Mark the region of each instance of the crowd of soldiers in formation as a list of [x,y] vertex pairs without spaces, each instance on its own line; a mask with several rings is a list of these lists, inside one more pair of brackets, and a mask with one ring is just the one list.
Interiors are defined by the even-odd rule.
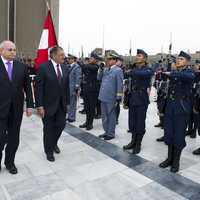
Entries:
[[[105,60],[99,55],[91,52],[91,56],[80,61],[76,56],[69,54],[65,61],[65,65],[69,67],[70,86],[70,103],[66,120],[70,123],[74,122],[76,119],[77,100],[80,95],[83,99],[84,109],[78,112],[86,115],[85,123],[81,124],[79,128],[85,128],[89,130],[93,129],[93,120],[102,118],[102,122],[105,133],[101,134],[99,137],[105,140],[111,140],[115,138],[115,126],[119,123],[120,105],[122,102],[124,108],[129,110],[129,128],[128,132],[132,133],[132,138],[129,144],[123,147],[124,150],[132,150],[133,154],[140,154],[142,141],[146,131],[145,124],[147,108],[150,102],[149,97],[152,85],[157,89],[157,105],[160,122],[154,127],[159,127],[164,130],[164,136],[156,140],[159,142],[165,142],[168,147],[168,155],[166,160],[159,165],[161,168],[171,167],[171,172],[175,172],[179,171],[180,159],[182,150],[186,146],[185,137],[189,136],[196,139],[196,132],[200,133],[199,121],[200,97],[200,60],[196,60],[196,63],[193,67],[190,62],[192,58],[188,54],[182,51],[177,57],[169,56],[166,63],[159,61],[159,66],[153,70],[148,64],[148,56],[145,51],[138,49],[134,64],[129,66],[128,69],[123,65],[123,57],[114,52],[107,55]],[[200,148],[194,150],[193,154],[200,155]],[[152,82],[154,74],[154,82]]]

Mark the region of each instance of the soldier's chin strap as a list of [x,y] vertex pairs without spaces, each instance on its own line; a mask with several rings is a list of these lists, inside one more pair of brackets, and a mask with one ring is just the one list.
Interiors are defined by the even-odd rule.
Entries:
[[181,71],[189,67],[188,65],[184,65],[186,66],[180,66],[176,68],[178,69],[176,70]]
[[146,66],[146,62],[142,62],[144,63],[136,63],[136,67],[141,68]]

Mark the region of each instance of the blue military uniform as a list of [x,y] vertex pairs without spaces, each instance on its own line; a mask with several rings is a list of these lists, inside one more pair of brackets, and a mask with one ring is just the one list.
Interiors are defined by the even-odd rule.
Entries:
[[[150,103],[149,98],[148,89],[150,89],[151,85],[151,79],[153,74],[153,70],[149,67],[146,65],[140,67],[134,66],[133,65],[133,69],[126,75],[131,79],[131,87],[129,93],[128,108],[129,106],[129,127],[130,131],[132,134],[132,142],[122,148],[127,149],[133,149],[133,153],[139,153],[140,151],[142,139],[145,133],[145,125],[146,115],[149,103]],[[137,54],[144,54],[145,52],[141,50],[138,50]]]
[[143,135],[145,132],[145,124],[146,114],[149,103],[149,96],[147,91],[151,86],[151,78],[153,74],[153,73],[152,69],[147,66],[143,66],[142,68],[137,68],[137,67],[130,72],[129,75],[132,79],[130,96],[129,105],[129,123],[130,131],[134,134],[139,134]]
[[114,65],[109,69],[105,69],[98,74],[98,79],[102,81],[98,99],[101,101],[101,105],[102,119],[103,127],[105,132],[104,136],[109,136],[107,137],[113,138],[115,137],[116,117],[116,105],[117,101],[120,101],[122,97],[123,87],[123,72],[121,68],[116,65]]
[[[195,77],[193,70],[189,67],[185,66],[184,68],[178,70],[174,70],[170,72],[169,77],[169,88],[166,102],[166,106],[164,118],[164,138],[165,142],[168,146],[168,158],[158,166],[165,168],[171,165],[171,172],[176,172],[179,170],[179,166],[180,158],[182,150],[186,145],[185,138],[186,130],[188,123],[189,117],[192,111],[192,102],[191,98],[192,94],[192,87],[193,81]],[[178,59],[185,59],[190,61],[191,57],[185,52],[181,51],[179,55]]]
[[[200,111],[200,71],[199,73],[200,66],[199,68],[200,64],[200,60],[196,60],[196,65],[198,65],[197,68],[198,66],[196,73],[195,72],[196,76],[195,92],[194,99],[194,108],[196,112],[193,114],[196,116],[196,120],[195,122],[196,124],[194,125],[194,129],[197,127],[199,136],[200,136],[200,113],[199,115]],[[196,155],[200,155],[200,148],[198,148],[192,152],[194,153],[192,154]],[[195,131],[196,133],[196,130],[194,130]]]
[[192,110],[192,103],[191,99],[192,93],[192,85],[194,77],[194,73],[193,70],[188,67],[180,71],[175,70],[171,72],[170,77],[169,88],[165,114],[164,125],[165,137],[165,141],[167,145],[173,145],[180,149],[182,149],[186,146],[185,137],[186,130],[190,114],[191,114]]
[[[186,135],[190,135],[191,138],[196,138],[196,132],[198,128],[199,122],[199,114],[192,112],[191,113],[189,121],[188,128],[188,129],[186,133]],[[195,78],[193,83],[192,94],[192,102],[193,106],[194,106],[196,98],[198,98],[199,94],[200,84],[200,74],[197,72],[195,72]],[[197,59],[196,63],[196,64],[200,64],[198,63],[197,62],[199,62]]]
[[70,92],[70,104],[68,110],[68,120],[72,122],[75,121],[76,117],[77,99],[77,91],[78,91],[80,87],[81,77],[81,67],[76,63],[72,63],[74,64],[69,65],[69,74]]

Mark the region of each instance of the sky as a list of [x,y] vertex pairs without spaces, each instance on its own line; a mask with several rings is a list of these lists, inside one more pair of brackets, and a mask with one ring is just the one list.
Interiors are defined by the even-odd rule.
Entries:
[[59,33],[59,43],[65,50],[67,52],[79,55],[81,51],[81,46],[83,46],[84,53],[86,56],[96,47],[115,50],[120,54],[124,55],[128,53],[131,45],[133,56],[136,52],[136,48],[144,49],[149,54],[154,54],[162,52],[168,53],[170,38],[172,38],[172,53],[177,53],[182,50],[192,53],[200,50],[200,0],[60,0],[60,10]]

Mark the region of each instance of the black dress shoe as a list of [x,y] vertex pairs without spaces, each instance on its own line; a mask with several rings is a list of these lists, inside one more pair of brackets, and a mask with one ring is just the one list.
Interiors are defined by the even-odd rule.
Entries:
[[87,126],[87,124],[85,123],[81,125],[80,124],[79,128],[86,128]]
[[55,159],[54,155],[47,155],[47,160],[51,162],[54,162],[55,160]]
[[166,168],[170,166],[171,166],[172,162],[170,159],[167,159],[158,165],[160,166],[158,167],[162,168]]
[[186,136],[190,136],[192,134],[192,130],[187,130],[186,132]]
[[18,173],[18,171],[15,165],[10,165],[12,166],[6,166],[6,168],[9,172],[10,174],[14,174],[13,175]]
[[103,138],[107,135],[105,133],[98,136],[99,138]]
[[190,138],[196,138],[196,131],[194,129],[190,136]]
[[86,114],[86,111],[84,110],[79,111],[80,114]]
[[86,130],[90,130],[93,129],[93,125],[90,125],[86,127]]
[[156,124],[158,125],[154,125],[154,127],[162,127],[162,124],[160,123]]
[[200,148],[199,148],[195,150],[193,152],[194,155],[200,155]]
[[164,142],[164,136],[161,137],[156,139],[157,142]]
[[107,134],[104,138],[104,140],[111,140],[115,138],[112,136],[107,136]]
[[61,153],[60,152],[60,150],[58,146],[56,145],[55,149],[54,147],[54,152],[57,154]]
[[71,119],[70,119],[66,120],[70,123],[72,123],[76,121]]
[[93,118],[97,119],[101,119],[101,115],[97,115]]

